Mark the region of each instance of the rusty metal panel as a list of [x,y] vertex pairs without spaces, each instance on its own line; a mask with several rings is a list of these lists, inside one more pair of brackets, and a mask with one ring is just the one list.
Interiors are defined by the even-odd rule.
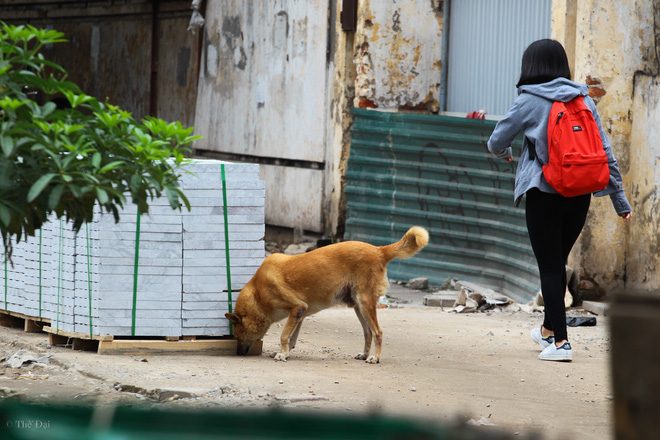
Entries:
[[150,114],[172,121],[179,120],[185,125],[193,125],[196,98],[199,50],[199,38],[186,30],[191,15],[190,2],[177,0],[162,1],[136,0],[130,2],[76,1],[37,2],[25,0],[16,0],[10,3],[0,4],[0,17],[12,24],[28,23],[38,27],[48,27],[63,32],[68,43],[51,45],[45,48],[45,57],[63,66],[68,71],[68,79],[76,83],[86,93],[130,111],[138,119]]
[[158,15],[158,43],[157,70],[155,86],[156,112],[157,116],[168,121],[179,121],[186,126],[194,126],[199,68],[199,53],[201,48],[200,35],[195,35],[187,30],[190,19],[189,4],[187,9],[183,10],[176,9],[171,11],[161,10]]
[[[521,302],[527,302],[539,290],[538,271],[528,238],[524,218],[524,210],[513,205],[513,189],[515,164],[497,160],[487,151],[486,144],[496,122],[443,116],[381,112],[355,109],[346,190],[347,210],[346,239],[365,241],[379,246],[398,241],[410,226],[419,225],[428,228],[431,243],[417,256],[409,260],[395,260],[388,265],[389,278],[405,281],[415,276],[427,276],[432,283],[440,285],[449,276],[488,285]],[[513,147],[520,148],[520,138]]]
[[356,70],[356,107],[365,108],[394,109],[410,109],[437,112],[439,108],[440,73],[442,61],[442,15],[438,2],[426,0],[387,1],[377,0],[359,0],[358,5],[361,17],[358,24],[357,52],[355,56]]
[[132,112],[135,117],[140,118],[149,114],[150,95],[151,37],[151,16],[134,17],[129,21],[62,23],[56,27],[64,33],[69,41],[67,51],[64,45],[54,45],[46,55],[66,68],[72,81],[78,83],[83,91],[102,100],[108,99],[110,103]]

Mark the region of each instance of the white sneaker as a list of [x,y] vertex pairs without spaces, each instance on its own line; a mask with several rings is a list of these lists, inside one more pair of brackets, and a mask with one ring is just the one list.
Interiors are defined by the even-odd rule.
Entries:
[[531,330],[530,336],[532,340],[540,345],[543,350],[550,345],[554,345],[554,337],[555,336],[551,335],[546,338],[543,338],[540,328],[535,328]]
[[572,361],[572,351],[570,343],[566,342],[562,346],[558,347],[553,343],[544,349],[539,356],[539,360],[556,361]]

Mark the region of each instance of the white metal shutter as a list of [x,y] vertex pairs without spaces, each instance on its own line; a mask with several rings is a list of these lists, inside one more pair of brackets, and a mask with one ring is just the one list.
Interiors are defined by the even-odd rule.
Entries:
[[522,54],[525,48],[533,41],[551,36],[551,0],[451,0],[447,100],[447,112],[470,112],[483,109],[490,115],[504,115],[517,95],[516,84],[519,78]]

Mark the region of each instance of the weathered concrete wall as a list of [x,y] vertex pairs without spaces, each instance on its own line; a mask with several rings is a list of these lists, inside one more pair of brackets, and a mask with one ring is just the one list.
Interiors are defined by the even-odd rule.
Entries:
[[630,290],[656,292],[660,290],[660,111],[660,79],[657,75],[639,74],[635,77],[632,113],[633,123],[632,128],[630,161],[631,193],[634,205],[634,222],[629,232],[626,279],[626,285]]
[[403,2],[375,0],[359,1],[359,21],[356,39],[356,49],[355,62],[357,73],[355,106],[362,108],[375,108],[393,110],[417,110],[437,112],[439,108],[442,32],[442,0],[410,0]]
[[344,191],[347,165],[350,152],[350,130],[353,120],[351,112],[355,95],[356,67],[354,61],[356,31],[343,31],[340,19],[344,5],[342,1],[334,1],[331,8],[329,32],[330,42],[330,50],[333,55],[329,69],[333,74],[329,76],[330,109],[329,116],[331,130],[328,130],[328,152],[331,156],[332,169],[328,175],[329,179],[325,189],[329,203],[329,215],[326,220],[325,230],[330,234],[343,237],[346,212]]
[[641,261],[651,257],[648,247],[644,256],[632,243],[631,237],[650,232],[643,218],[635,215],[644,195],[640,195],[637,189],[638,177],[631,162],[633,156],[645,154],[645,146],[640,143],[632,143],[633,125],[644,131],[644,122],[634,120],[634,114],[643,114],[642,110],[632,112],[634,91],[633,87],[635,72],[650,70],[655,62],[655,42],[653,21],[654,11],[654,0],[555,0],[553,4],[553,37],[565,44],[573,69],[574,81],[590,83],[592,96],[598,103],[598,111],[611,143],[624,179],[624,185],[629,200],[633,206],[633,220],[626,225],[618,218],[608,197],[593,199],[589,217],[579,243],[572,254],[569,264],[581,267],[581,289],[590,295],[600,296],[609,292],[623,289],[632,270],[631,259]]
[[334,2],[330,18],[330,46],[333,56],[329,69],[333,74],[329,90],[331,102],[329,120],[332,129],[328,131],[332,168],[325,190],[330,201],[326,230],[343,237],[346,211],[344,193],[346,168],[350,152],[350,127],[353,121],[351,107],[374,108],[389,110],[412,110],[437,112],[439,108],[439,93],[443,0],[418,0],[401,3],[394,1],[364,1],[358,2],[357,30],[353,31],[342,31],[340,20],[343,4],[342,0]]

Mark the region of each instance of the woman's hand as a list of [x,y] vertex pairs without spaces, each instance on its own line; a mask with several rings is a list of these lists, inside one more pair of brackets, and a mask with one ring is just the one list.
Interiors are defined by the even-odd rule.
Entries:
[[509,157],[505,159],[503,159],[507,162],[511,162],[513,161],[513,157],[511,156]]
[[632,216],[632,212],[621,213],[620,215],[624,221],[625,222],[627,222]]

